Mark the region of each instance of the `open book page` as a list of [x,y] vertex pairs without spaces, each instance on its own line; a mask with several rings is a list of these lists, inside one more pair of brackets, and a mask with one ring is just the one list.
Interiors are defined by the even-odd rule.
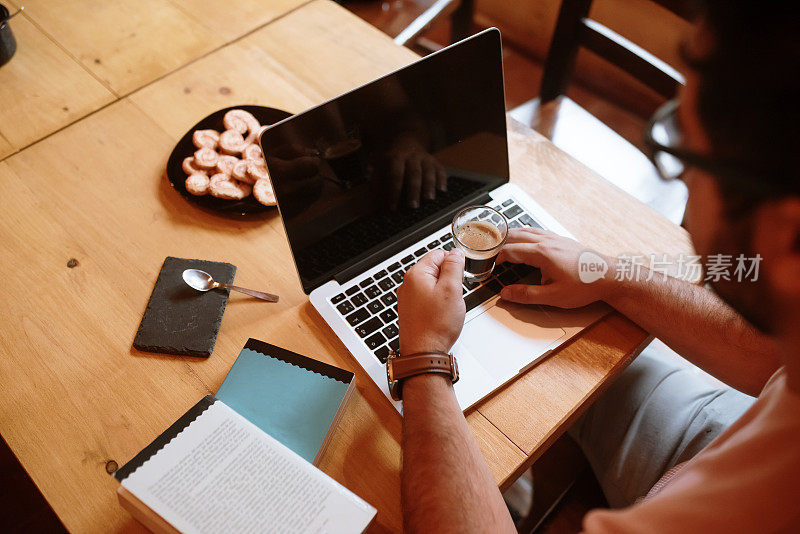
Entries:
[[243,532],[271,532],[346,533],[360,532],[368,525],[375,513],[374,508],[259,429],[220,401],[216,401],[161,450],[124,480],[122,486],[180,531],[190,533]]

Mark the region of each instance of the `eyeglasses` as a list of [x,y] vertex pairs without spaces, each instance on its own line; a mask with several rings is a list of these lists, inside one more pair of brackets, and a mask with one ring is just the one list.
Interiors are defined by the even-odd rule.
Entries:
[[645,144],[649,151],[648,156],[655,166],[662,179],[669,181],[679,179],[690,165],[713,172],[719,165],[708,157],[680,148],[683,138],[683,134],[677,120],[678,100],[671,100],[659,108],[651,118],[645,131]]
[[760,179],[762,172],[748,170],[745,166],[723,161],[681,148],[683,136],[676,114],[679,104],[679,100],[671,100],[657,110],[645,129],[644,140],[648,156],[656,168],[661,178],[667,181],[679,179],[690,166],[707,171],[719,179],[730,183],[738,188],[762,196],[784,190],[771,181]]

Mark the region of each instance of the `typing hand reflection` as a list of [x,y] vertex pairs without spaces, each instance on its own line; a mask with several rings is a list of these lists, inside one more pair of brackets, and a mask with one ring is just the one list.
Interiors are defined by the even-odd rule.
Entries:
[[280,187],[282,195],[281,208],[284,215],[289,216],[301,213],[315,199],[321,194],[324,175],[329,169],[316,150],[311,149],[296,145],[287,145],[272,151],[266,157],[270,174],[274,176],[281,176]]
[[420,204],[420,199],[431,200],[435,199],[437,189],[443,192],[447,191],[447,176],[444,168],[441,164],[418,139],[411,135],[404,135],[395,139],[388,153],[389,203],[392,210],[397,209],[403,195],[405,205],[411,208],[418,208]]
[[292,181],[312,178],[321,175],[320,169],[322,165],[322,161],[319,156],[318,151],[297,145],[286,145],[273,151],[267,156],[269,169],[272,174],[279,174]]

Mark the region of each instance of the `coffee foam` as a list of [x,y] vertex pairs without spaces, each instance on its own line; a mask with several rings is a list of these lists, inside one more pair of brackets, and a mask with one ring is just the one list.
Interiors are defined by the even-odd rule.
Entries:
[[458,228],[456,235],[456,244],[461,245],[467,256],[474,259],[487,259],[495,256],[498,252],[496,248],[502,241],[502,236],[498,228],[490,222],[484,221],[471,221]]

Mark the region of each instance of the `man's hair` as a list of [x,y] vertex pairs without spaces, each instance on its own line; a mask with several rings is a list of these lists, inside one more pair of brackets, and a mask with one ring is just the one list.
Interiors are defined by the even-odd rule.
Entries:
[[699,118],[708,134],[714,157],[731,162],[746,172],[765,194],[760,198],[743,193],[720,176],[719,181],[723,195],[740,208],[756,206],[762,198],[800,194],[800,114],[798,110],[800,91],[800,34],[797,15],[799,10],[794,1],[703,0],[700,5],[701,20],[704,28],[709,31],[713,45],[710,54],[690,59],[690,64],[699,74],[698,101]]

